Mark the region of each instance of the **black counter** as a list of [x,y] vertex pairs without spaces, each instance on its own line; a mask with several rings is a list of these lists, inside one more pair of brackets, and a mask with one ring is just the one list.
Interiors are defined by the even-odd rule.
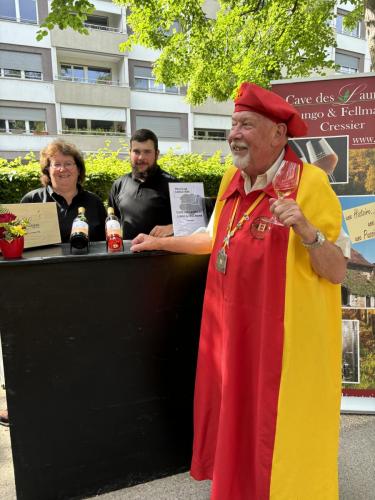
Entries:
[[92,243],[89,255],[70,255],[68,245],[25,251],[22,259],[14,261],[0,261],[0,322],[17,496],[19,500],[47,500],[80,498],[187,470],[190,464],[192,440],[192,404],[197,347],[208,256],[194,256],[152,252],[132,254],[126,241],[125,251],[118,254],[107,254],[103,243]]

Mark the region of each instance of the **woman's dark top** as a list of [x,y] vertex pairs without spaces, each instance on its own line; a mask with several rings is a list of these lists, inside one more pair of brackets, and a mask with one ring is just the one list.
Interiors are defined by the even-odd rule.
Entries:
[[54,192],[51,186],[47,186],[32,191],[28,193],[22,198],[21,203],[29,203],[56,202],[61,238],[63,243],[69,242],[70,234],[73,221],[78,213],[78,207],[84,207],[89,227],[89,237],[90,241],[100,241],[105,239],[105,232],[104,228],[106,216],[106,210],[100,198],[94,193],[85,190],[79,186],[77,195],[73,198],[72,202],[69,206],[64,197]]

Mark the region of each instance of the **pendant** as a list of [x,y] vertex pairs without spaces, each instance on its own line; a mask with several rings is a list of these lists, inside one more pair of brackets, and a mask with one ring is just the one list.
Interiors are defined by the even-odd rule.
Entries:
[[271,228],[271,223],[269,218],[265,216],[261,216],[259,217],[255,218],[250,227],[250,231],[253,237],[257,239],[264,239],[266,235]]
[[223,274],[227,273],[226,272],[227,259],[227,255],[224,248],[223,248],[221,249],[220,249],[217,255],[216,266],[217,271]]

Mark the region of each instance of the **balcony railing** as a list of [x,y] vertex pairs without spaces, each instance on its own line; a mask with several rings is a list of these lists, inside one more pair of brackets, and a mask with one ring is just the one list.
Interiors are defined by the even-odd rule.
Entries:
[[80,135],[90,135],[111,136],[126,136],[126,132],[113,131],[101,130],[93,130],[63,129],[61,134]]
[[128,87],[128,85],[121,83],[117,80],[112,80],[88,79],[77,77],[73,77],[61,75],[55,75],[54,79],[57,80],[64,81],[68,81],[76,83],[95,84],[102,85],[106,85],[122,87]]
[[4,15],[0,16],[0,21],[2,20],[10,22],[21,23],[37,25],[38,24],[37,20],[33,19],[18,18],[14,17],[12,17],[2,16]]
[[99,25],[87,23],[84,23],[86,28],[98,30],[111,32],[118,33],[123,33],[123,31],[119,28],[112,27]]
[[194,140],[214,141],[226,141],[226,137],[212,137],[200,136],[194,135]]

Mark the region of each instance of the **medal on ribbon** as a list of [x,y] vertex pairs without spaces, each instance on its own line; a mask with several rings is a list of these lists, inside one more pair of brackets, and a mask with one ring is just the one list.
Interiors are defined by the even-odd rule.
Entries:
[[249,215],[256,207],[264,197],[266,193],[262,192],[257,198],[250,206],[243,215],[236,225],[232,229],[235,217],[239,203],[241,197],[237,197],[237,198],[227,229],[227,233],[223,241],[223,244],[217,255],[216,262],[216,270],[222,274],[226,274],[228,258],[227,249],[229,248],[230,240],[235,234],[239,230],[241,230],[244,223],[249,220]]
[[216,267],[217,271],[223,274],[227,273],[226,272],[227,259],[227,255],[224,248],[221,248],[218,253],[217,256],[216,263]]

